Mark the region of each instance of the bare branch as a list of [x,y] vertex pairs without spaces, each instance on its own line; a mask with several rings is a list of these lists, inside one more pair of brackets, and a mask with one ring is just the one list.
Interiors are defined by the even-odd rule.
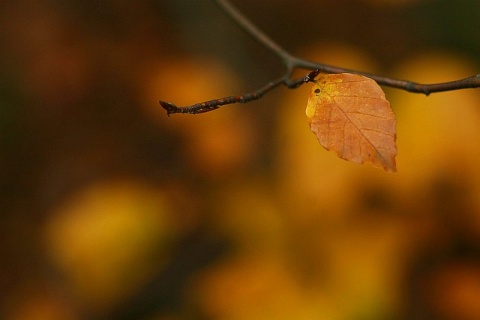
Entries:
[[[276,80],[268,83],[258,90],[243,95],[226,97],[207,101],[183,107],[179,107],[172,103],[160,101],[160,105],[166,110],[168,115],[175,113],[186,113],[191,114],[204,113],[217,109],[221,106],[229,104],[240,103],[246,103],[260,98],[268,92],[282,84],[291,89],[296,88],[305,83],[313,80],[320,72],[329,73],[350,73],[362,75],[371,78],[381,85],[404,90],[414,93],[419,93],[427,95],[431,93],[471,88],[476,88],[480,87],[480,74],[463,79],[448,82],[431,84],[424,84],[390,78],[355,70],[346,69],[310,61],[293,56],[264,33],[227,0],[214,0],[225,12],[229,16],[245,31],[257,41],[281,60],[287,69],[285,74]],[[291,75],[296,68],[314,70],[305,76],[294,80],[289,79]]]
[[432,93],[448,91],[471,88],[476,88],[480,87],[480,74],[458,80],[441,83],[429,84],[422,84],[409,81],[390,78],[364,72],[321,64],[297,58],[294,64],[295,68],[314,69],[320,70],[321,72],[334,74],[339,73],[349,73],[362,75],[375,80],[378,84],[394,88],[405,90],[409,92],[428,95]]
[[287,80],[285,76],[284,76],[274,81],[270,82],[263,87],[253,92],[238,96],[230,96],[222,98],[194,104],[189,106],[179,107],[170,102],[160,101],[160,105],[167,111],[167,115],[178,113],[182,113],[195,114],[208,112],[216,109],[223,105],[238,103],[247,103],[254,100],[261,98],[264,94],[283,83],[284,85]]

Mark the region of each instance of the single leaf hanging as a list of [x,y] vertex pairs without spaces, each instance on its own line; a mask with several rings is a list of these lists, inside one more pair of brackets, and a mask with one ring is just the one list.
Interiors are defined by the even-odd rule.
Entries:
[[323,147],[328,150],[334,151],[340,158],[357,163],[369,162],[378,167],[382,167],[387,171],[396,172],[396,166],[395,157],[397,152],[395,143],[396,137],[396,123],[395,116],[380,86],[372,79],[359,75],[345,73],[341,74],[331,74],[321,75],[316,78],[309,98],[306,110],[307,119],[311,129]]

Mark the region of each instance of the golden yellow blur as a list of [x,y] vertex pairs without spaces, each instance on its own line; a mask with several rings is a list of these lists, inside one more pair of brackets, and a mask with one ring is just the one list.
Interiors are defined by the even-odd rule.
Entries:
[[[312,84],[306,84],[294,90],[279,87],[252,103],[227,105],[208,113],[194,115],[174,114],[168,117],[157,101],[164,100],[180,106],[252,92],[283,74],[282,61],[243,34],[211,1],[163,1],[51,2],[9,1],[0,9],[0,66],[0,268],[0,319],[231,320],[297,319],[307,320],[412,319],[479,320],[480,290],[480,88],[423,95],[383,87],[397,120],[397,174],[345,161],[323,149],[309,127],[305,110]],[[459,7],[455,1],[372,0],[262,1],[233,1],[281,45],[299,57],[328,64],[423,83],[455,80],[479,73],[478,2],[470,1]],[[310,70],[296,70],[295,77],[303,76]]]
[[152,272],[162,267],[169,256],[170,247],[176,237],[175,226],[164,194],[160,191],[134,181],[110,181],[93,185],[71,196],[52,216],[50,223],[46,225],[45,234],[49,253],[62,271],[75,292],[81,299],[100,307],[108,307],[147,281]]

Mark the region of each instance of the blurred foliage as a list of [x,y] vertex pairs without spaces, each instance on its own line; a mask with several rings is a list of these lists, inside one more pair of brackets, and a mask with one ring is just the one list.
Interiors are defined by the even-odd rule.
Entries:
[[[397,116],[398,174],[388,174],[371,166],[348,163],[321,148],[308,128],[304,112],[310,86],[288,91],[280,89],[251,104],[227,106],[206,115],[168,117],[158,104],[159,98],[182,105],[249,91],[282,74],[280,63],[234,25],[212,2],[187,0],[133,1],[38,1],[20,0],[0,3],[0,282],[0,319],[477,319],[480,312],[480,146],[480,91],[466,90],[423,96],[386,88],[386,93]],[[479,1],[376,0],[268,1],[234,1],[242,11],[281,44],[299,56],[331,64],[422,82],[447,81],[479,73]]]

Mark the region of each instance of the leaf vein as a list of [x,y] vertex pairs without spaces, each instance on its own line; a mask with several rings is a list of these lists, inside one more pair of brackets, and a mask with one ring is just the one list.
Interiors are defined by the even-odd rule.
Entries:
[[368,113],[355,111],[344,111],[345,114],[357,114],[369,116],[381,119],[390,120],[394,120],[390,117],[385,117],[380,115]]

